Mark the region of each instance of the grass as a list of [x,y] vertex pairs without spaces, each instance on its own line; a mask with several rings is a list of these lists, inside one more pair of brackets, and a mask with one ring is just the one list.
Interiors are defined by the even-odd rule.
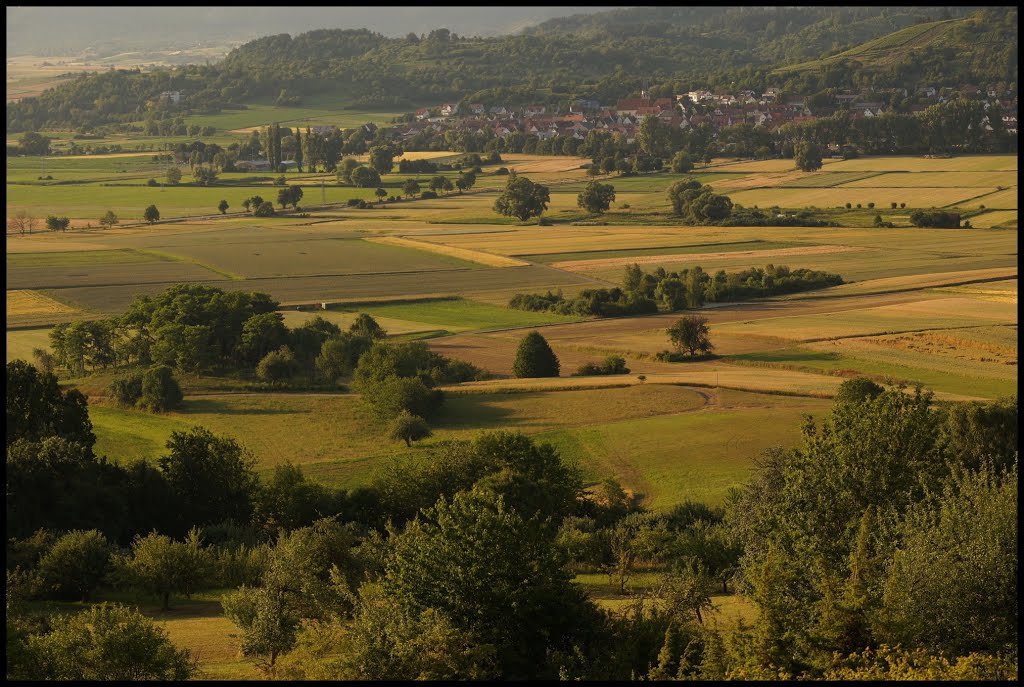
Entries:
[[366,312],[375,317],[416,322],[443,327],[451,332],[498,328],[535,326],[576,321],[581,318],[550,313],[533,312],[510,309],[464,299],[439,299],[401,303],[347,303],[344,308],[353,312]]
[[32,329],[8,330],[6,336],[6,362],[16,359],[33,362],[32,350],[37,348],[49,350],[49,328],[37,328]]
[[763,396],[733,391],[721,391],[725,408],[608,423],[604,425],[562,429],[539,435],[539,439],[552,443],[562,455],[576,461],[589,479],[596,481],[615,476],[627,487],[642,495],[644,504],[656,510],[665,510],[687,499],[717,505],[722,503],[728,490],[745,482],[760,451],[774,445],[794,446],[799,438],[799,428],[803,414],[823,414],[832,404],[826,400],[771,397],[770,405]]
[[[261,471],[286,462],[302,465],[311,477],[342,486],[364,485],[383,458],[419,451],[444,439],[469,438],[486,429],[516,429],[552,442],[596,480],[608,475],[623,447],[622,438],[643,432],[643,422],[663,415],[666,428],[683,424],[695,432],[709,432],[705,440],[693,435],[685,441],[710,445],[721,417],[729,416],[742,423],[754,418],[748,414],[757,410],[770,414],[764,403],[779,404],[778,397],[723,391],[724,407],[707,409],[706,394],[675,385],[633,386],[621,388],[513,393],[450,394],[440,415],[431,422],[436,436],[408,450],[401,442],[383,441],[385,427],[355,397],[346,395],[266,394],[232,394],[188,395],[182,410],[159,415],[92,404],[89,412],[98,438],[96,452],[118,462],[136,459],[154,460],[165,452],[164,446],[171,433],[197,424],[238,439],[254,456]],[[723,474],[738,475],[733,464],[724,473],[700,460],[686,479],[708,468],[708,482],[686,488],[682,497],[693,497],[695,493],[719,494]],[[783,405],[796,408],[826,407],[828,400],[783,398]],[[636,456],[636,461],[656,467],[655,443],[648,443]],[[777,434],[757,429],[748,439],[758,446]],[[582,452],[569,438],[586,441],[597,453]],[[622,464],[621,476],[629,478],[633,458]],[[607,446],[599,450],[593,438],[598,435]],[[706,418],[695,425],[690,416]]]

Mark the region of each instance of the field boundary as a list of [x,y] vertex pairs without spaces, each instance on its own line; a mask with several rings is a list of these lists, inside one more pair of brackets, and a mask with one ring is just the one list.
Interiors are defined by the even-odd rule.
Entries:
[[387,236],[383,237],[369,237],[362,239],[369,242],[413,249],[465,260],[486,266],[499,268],[526,266],[532,264],[526,261],[472,249],[454,247],[443,244],[420,241],[401,237]]

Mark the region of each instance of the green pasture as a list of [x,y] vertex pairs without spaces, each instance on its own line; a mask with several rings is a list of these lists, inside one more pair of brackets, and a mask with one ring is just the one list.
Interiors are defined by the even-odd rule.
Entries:
[[159,415],[91,403],[90,415],[97,438],[96,452],[116,461],[152,460],[164,454],[169,433],[197,425],[234,437],[252,452],[261,471],[286,462],[302,465],[309,475],[326,482],[347,486],[366,483],[381,458],[407,455],[443,440],[469,438],[486,429],[520,430],[530,434],[553,431],[560,427],[697,410],[704,404],[701,396],[690,389],[662,385],[595,390],[493,394],[448,394],[440,415],[431,422],[435,436],[408,449],[403,443],[387,440],[387,423],[378,420],[355,395],[292,393],[187,395],[182,410]]
[[728,356],[729,361],[744,364],[753,364],[791,369],[834,372],[843,371],[869,376],[893,383],[920,384],[927,390],[981,398],[994,399],[1015,393],[1017,385],[1015,367],[1002,369],[994,365],[966,364],[951,357],[928,356],[900,351],[887,351],[879,346],[871,351],[860,350],[853,354],[795,347],[783,350]]
[[375,317],[406,320],[438,326],[452,332],[461,332],[495,328],[526,327],[573,322],[582,318],[547,313],[516,310],[465,299],[458,298],[391,303],[347,303],[341,308],[353,312],[365,312]]
[[766,448],[777,445],[792,446],[798,443],[800,425],[805,414],[822,415],[830,409],[830,400],[758,395],[734,391],[720,391],[725,407],[715,407],[696,412],[628,420],[575,428],[566,428],[538,435],[538,439],[552,443],[563,456],[578,463],[589,480],[597,481],[614,476],[626,487],[642,495],[644,505],[662,511],[686,500],[721,505],[729,489],[745,483],[753,466],[753,460]]
[[[137,182],[132,185],[77,184],[52,186],[8,184],[7,208],[9,213],[21,209],[42,214],[54,214],[76,218],[94,218],[96,226],[100,217],[108,210],[115,212],[123,222],[141,222],[144,209],[153,203],[161,211],[161,218],[219,214],[218,205],[221,200],[228,200],[231,212],[240,212],[245,199],[257,195],[275,204],[275,209],[281,209],[276,201],[279,188],[271,185],[197,187],[188,185],[148,187],[143,183]],[[351,198],[360,198],[369,201],[376,201],[373,190],[335,185],[323,187],[327,203],[344,203]],[[307,188],[301,204],[320,204],[322,196],[319,188]],[[263,218],[261,222],[272,223],[274,218]]]

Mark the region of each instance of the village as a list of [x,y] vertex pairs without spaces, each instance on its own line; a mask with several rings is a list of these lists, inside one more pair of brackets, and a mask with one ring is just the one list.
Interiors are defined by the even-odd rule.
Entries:
[[748,89],[734,93],[697,90],[671,97],[652,98],[643,90],[640,98],[620,99],[613,105],[601,104],[595,100],[581,99],[573,101],[562,111],[543,105],[531,105],[520,108],[472,103],[445,102],[433,107],[423,107],[404,117],[405,122],[392,131],[400,141],[409,142],[424,134],[443,134],[451,129],[503,139],[517,132],[544,142],[559,136],[582,140],[593,130],[624,135],[627,144],[633,144],[643,117],[653,116],[667,126],[684,130],[707,124],[714,130],[744,124],[774,132],[785,125],[807,123],[846,109],[851,120],[876,117],[892,112],[911,114],[959,98],[984,101],[986,109],[998,105],[1006,133],[1017,134],[1017,93],[991,85],[984,89],[968,84],[957,88],[925,86],[912,93],[904,88],[856,93],[843,89],[830,96],[787,95],[778,88],[770,87],[760,94]]

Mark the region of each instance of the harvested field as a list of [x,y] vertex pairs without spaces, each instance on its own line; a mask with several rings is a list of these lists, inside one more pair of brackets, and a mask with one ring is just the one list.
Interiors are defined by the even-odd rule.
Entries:
[[979,171],[1016,171],[1018,167],[1017,155],[977,155],[975,156],[958,156],[947,158],[930,158],[907,156],[877,156],[838,161],[834,161],[829,168],[833,171],[891,171],[930,172],[949,171],[956,172]]
[[[924,208],[945,206],[966,201],[989,191],[996,191],[995,186],[989,189],[973,187],[925,187],[909,189],[869,187],[837,187],[820,189],[759,189],[730,194],[732,201],[746,206],[796,208],[814,207],[834,208],[848,203],[866,205],[873,202],[878,210],[888,208],[892,202],[905,203],[908,208]],[[1005,207],[992,203],[991,207]]]
[[999,226],[1016,227],[1018,220],[1018,212],[1015,210],[998,210],[991,212],[987,212],[984,214],[970,218],[970,221],[973,227],[982,228],[989,228]]
[[29,316],[75,314],[78,310],[37,292],[28,290],[7,290],[6,305],[7,318]]
[[[899,291],[938,287],[949,284],[959,284],[975,280],[997,279],[1001,277],[1017,277],[1017,267],[1004,267],[999,268],[963,271],[916,274],[904,276],[872,279],[840,285],[829,289],[829,293],[837,297],[850,295]],[[786,298],[797,299],[817,296],[812,294],[795,294]]]
[[887,188],[892,187],[907,188],[940,187],[962,188],[979,187],[1017,186],[1017,175],[1015,171],[977,172],[957,171],[959,172],[916,172],[912,173],[894,172],[871,176],[843,183],[840,188],[871,187]]
[[448,157],[457,157],[462,154],[445,151],[406,151],[397,159],[414,160],[421,160],[425,159],[429,160]]
[[578,171],[582,165],[589,164],[591,159],[579,157],[514,154],[505,158],[501,165],[522,174],[531,174],[556,173]]
[[425,241],[420,241],[398,237],[374,237],[365,240],[382,244],[411,248],[456,258],[492,267],[510,267],[527,265],[530,263],[524,261],[480,251],[454,247]]
[[740,335],[749,334],[780,337],[796,341],[814,341],[928,329],[995,324],[1011,324],[1016,322],[1016,307],[1011,304],[985,302],[970,298],[927,298],[898,304],[813,314],[767,317],[717,324],[712,327],[712,333],[717,331]]
[[[789,159],[771,159],[767,160],[730,162],[714,162],[711,168],[701,168],[702,171],[727,172],[765,172],[774,173],[798,171],[793,160]],[[829,159],[824,159],[822,164],[830,170],[837,161]]]
[[998,209],[1018,209],[1018,192],[1017,188],[1012,188],[981,196],[973,200],[968,204],[971,208],[983,205],[987,208]]
[[1009,303],[1016,304],[1018,297],[1018,283],[1015,279],[1001,282],[992,282],[943,287],[934,290],[938,292],[958,294],[970,296],[974,298],[1002,303]]
[[552,263],[552,267],[577,271],[584,271],[628,266],[635,263],[640,265],[663,264],[685,260],[691,262],[724,258],[736,259],[765,260],[771,261],[775,258],[790,256],[823,255],[848,252],[863,252],[865,248],[835,245],[823,246],[819,245],[776,249],[711,253],[671,254],[626,257],[556,262]]

